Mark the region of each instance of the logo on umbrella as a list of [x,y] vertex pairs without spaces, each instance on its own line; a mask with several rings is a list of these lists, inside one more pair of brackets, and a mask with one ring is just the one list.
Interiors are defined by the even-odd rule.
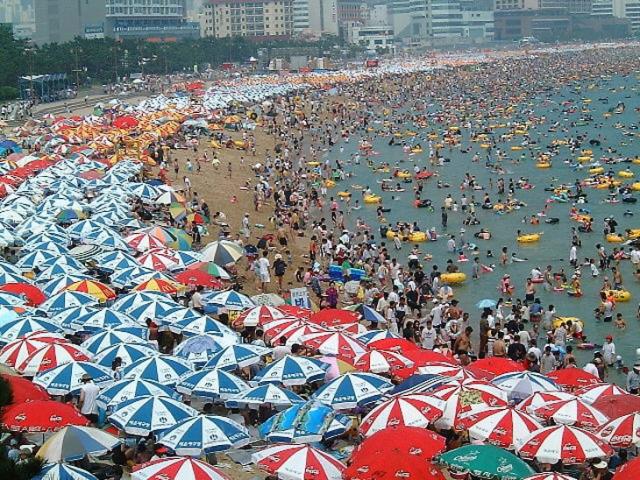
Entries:
[[52,422],[56,422],[58,423],[62,421],[62,417],[54,414],[50,416],[50,421]]
[[22,413],[17,415],[16,415],[14,419],[18,422],[21,422],[27,419],[26,414]]

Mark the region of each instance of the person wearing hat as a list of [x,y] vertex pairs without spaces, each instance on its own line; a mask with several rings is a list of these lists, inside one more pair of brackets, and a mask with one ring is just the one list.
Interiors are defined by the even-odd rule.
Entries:
[[613,477],[612,473],[608,471],[608,463],[602,459],[597,462],[592,464],[593,472],[594,476],[593,477],[594,480],[609,480]]
[[90,375],[85,373],[82,377],[82,386],[80,390],[79,408],[81,413],[90,421],[92,425],[97,425],[98,419],[98,410],[97,401],[100,391],[99,387],[94,383]]
[[616,355],[616,350],[615,345],[613,341],[613,337],[610,335],[605,336],[605,342],[602,348],[602,352],[604,361],[607,366],[611,366],[615,363]]
[[631,369],[627,375],[626,384],[626,388],[629,393],[636,395],[640,394],[640,361],[636,361]]
[[273,269],[278,282],[278,290],[281,294],[283,290],[283,278],[285,274],[287,266],[286,262],[283,259],[282,255],[279,253],[275,255],[274,260]]

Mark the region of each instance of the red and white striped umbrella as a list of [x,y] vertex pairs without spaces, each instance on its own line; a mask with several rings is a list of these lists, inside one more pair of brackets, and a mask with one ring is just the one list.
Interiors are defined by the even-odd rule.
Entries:
[[51,343],[66,343],[65,339],[50,332],[49,336],[33,337],[29,336],[19,339],[13,341],[4,346],[0,351],[0,364],[4,364],[13,367],[22,364],[26,358],[39,349]]
[[153,460],[138,467],[131,475],[131,480],[152,480],[169,479],[192,480],[229,480],[229,477],[217,468],[207,463],[188,457],[166,457]]
[[373,350],[359,355],[355,360],[353,364],[358,370],[376,373],[385,373],[402,368],[408,368],[413,366],[413,362],[399,353],[385,350]]
[[148,251],[152,249],[160,248],[164,248],[167,246],[159,238],[147,233],[141,232],[137,232],[139,233],[134,233],[128,236],[124,239],[127,244],[132,248],[140,252],[144,252]]
[[573,391],[587,386],[601,384],[602,382],[599,377],[594,375],[579,368],[564,368],[550,372],[547,377],[551,379],[568,391]]
[[516,441],[525,439],[533,432],[542,428],[541,424],[531,416],[515,409],[502,407],[490,408],[474,409],[460,416],[455,428],[468,430],[470,438],[508,449],[513,449]]
[[590,387],[586,387],[576,392],[577,395],[585,402],[589,404],[593,404],[601,397],[613,395],[624,395],[629,393],[620,387],[610,384],[598,384]]
[[261,305],[256,307],[246,310],[239,315],[233,322],[234,326],[254,327],[267,324],[276,320],[280,320],[289,317],[278,308],[266,305]]
[[307,445],[293,444],[287,444],[268,447],[252,455],[252,461],[261,468],[283,480],[341,480],[345,465],[328,454]]
[[636,413],[631,413],[615,419],[606,424],[597,432],[598,436],[604,440],[610,445],[615,448],[628,448],[640,445],[640,414]]
[[429,394],[423,393],[418,393],[396,397],[377,406],[366,415],[359,427],[361,434],[366,437],[370,436],[379,431],[390,427],[399,426],[404,426],[425,428],[436,420],[442,416],[445,406],[445,402],[441,399]]
[[303,344],[316,350],[325,355],[333,355],[348,359],[353,359],[365,353],[367,350],[366,346],[362,343],[341,332],[322,332],[304,336],[302,339]]
[[476,379],[476,375],[461,366],[442,362],[434,362],[418,368],[418,372],[421,374],[426,374],[439,375],[453,378],[457,380],[461,380]]
[[546,472],[542,473],[539,473],[529,477],[523,480],[575,480],[575,478],[567,475],[562,474],[555,472]]
[[460,415],[469,411],[475,406],[503,407],[508,405],[507,393],[490,383],[477,380],[466,380],[462,381],[452,380],[452,381],[435,389],[432,393],[432,395],[445,401],[445,407],[442,417],[435,422],[436,428],[448,429],[454,427]]
[[34,352],[19,365],[16,366],[16,370],[26,376],[34,376],[38,373],[57,366],[78,361],[91,361],[91,356],[87,351],[79,347],[69,343],[58,343],[54,344],[48,344]]
[[303,338],[309,335],[317,333],[326,333],[327,331],[317,326],[304,321],[300,322],[302,323],[292,325],[271,338],[270,342],[272,346],[278,345],[281,338],[284,337],[287,339],[287,345],[291,345],[295,343],[301,343]]
[[279,335],[284,331],[288,329],[298,327],[303,325],[306,323],[304,321],[296,318],[290,317],[286,317],[281,319],[270,322],[263,325],[262,328],[266,338],[270,339],[275,337]]
[[594,434],[578,428],[562,425],[543,428],[533,433],[521,442],[515,443],[516,451],[524,460],[537,460],[538,462],[554,464],[560,461],[566,465],[582,464],[591,459],[600,458],[607,458],[613,454],[612,448]]
[[524,411],[531,414],[538,408],[551,402],[565,400],[576,399],[575,395],[565,392],[558,391],[556,392],[536,392],[520,402],[515,407],[517,410]]
[[136,259],[143,266],[159,271],[165,271],[178,264],[178,259],[174,252],[170,249],[165,248],[161,249],[151,249]]
[[609,421],[608,417],[595,408],[579,399],[571,399],[552,402],[534,409],[534,415],[547,420],[552,419],[556,424],[573,425],[589,430],[595,430]]
[[337,331],[356,336],[365,333],[369,331],[365,326],[359,323],[351,323],[335,326],[330,326],[325,328],[331,331]]

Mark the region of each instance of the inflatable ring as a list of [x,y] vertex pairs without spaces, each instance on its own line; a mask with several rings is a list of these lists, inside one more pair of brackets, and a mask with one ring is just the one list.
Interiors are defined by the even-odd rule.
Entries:
[[617,302],[627,302],[631,300],[632,296],[632,295],[629,291],[625,290],[610,290],[606,292],[607,296],[611,296]]
[[517,241],[520,243],[532,243],[537,242],[541,239],[541,234],[532,234],[522,235],[517,237]]
[[466,274],[461,272],[455,273],[442,273],[440,276],[441,281],[446,284],[460,284],[464,282],[467,278]]

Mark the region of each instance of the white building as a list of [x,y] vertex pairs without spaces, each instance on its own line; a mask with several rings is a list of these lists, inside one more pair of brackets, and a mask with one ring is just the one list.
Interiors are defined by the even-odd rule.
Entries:
[[348,30],[348,35],[350,43],[359,45],[370,51],[382,51],[391,53],[395,52],[395,48],[393,27],[384,25],[380,26],[357,26],[351,26]]
[[598,16],[611,16],[623,19],[628,19],[631,25],[631,29],[634,33],[640,31],[640,0],[594,0],[591,11],[591,15]]

